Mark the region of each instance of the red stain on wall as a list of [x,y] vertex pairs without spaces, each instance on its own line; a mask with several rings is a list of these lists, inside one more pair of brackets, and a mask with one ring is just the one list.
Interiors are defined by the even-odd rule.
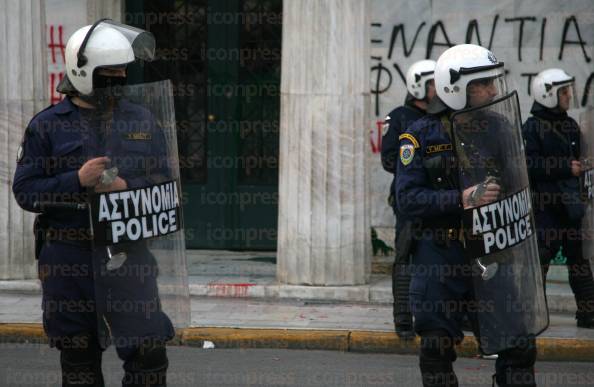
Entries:
[[382,138],[382,129],[384,121],[382,120],[377,120],[376,123],[376,128],[372,129],[370,132],[370,142],[371,148],[373,153],[376,154],[381,152]]

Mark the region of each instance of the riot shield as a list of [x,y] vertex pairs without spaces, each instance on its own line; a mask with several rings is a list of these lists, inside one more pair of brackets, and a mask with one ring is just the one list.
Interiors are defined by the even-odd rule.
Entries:
[[102,102],[80,114],[85,122],[84,145],[88,159],[105,157],[105,168],[97,185],[89,190],[90,218],[93,237],[93,261],[96,307],[99,317],[99,331],[103,344],[107,345],[110,337],[118,347],[134,347],[139,342],[147,339],[168,340],[174,335],[174,327],[187,327],[190,320],[190,309],[182,210],[182,202],[172,90],[169,80],[154,83],[95,90]]
[[472,265],[472,280],[476,307],[471,311],[476,319],[480,346],[483,353],[490,354],[522,344],[527,336],[541,334],[548,325],[548,313],[542,279],[524,148],[517,94],[513,93],[486,105],[457,112],[452,117],[452,135],[459,162],[459,178],[463,199],[463,223],[466,253]]
[[[592,263],[594,260],[594,101],[592,101],[580,115],[581,143],[581,160],[584,171],[582,177],[584,197],[586,201],[586,208],[585,215],[582,221],[583,237],[583,243],[582,247],[584,257]],[[594,97],[590,99],[594,100]]]

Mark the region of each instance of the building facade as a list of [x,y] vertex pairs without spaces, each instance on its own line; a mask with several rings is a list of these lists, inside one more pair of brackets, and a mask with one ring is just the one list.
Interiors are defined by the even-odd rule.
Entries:
[[389,0],[158,0],[149,2],[140,0],[0,0],[8,36],[0,39],[0,114],[0,145],[8,151],[0,153],[0,252],[0,278],[35,278],[36,270],[32,252],[31,216],[23,213],[12,199],[10,187],[18,147],[26,124],[36,111],[61,99],[54,89],[63,74],[63,50],[69,35],[81,26],[106,16],[153,32],[157,40],[157,60],[144,66],[134,65],[129,70],[131,83],[171,79],[174,89],[187,244],[192,249],[277,250],[278,279],[286,283],[329,285],[366,283],[370,273],[370,226],[388,245],[392,245],[394,217],[386,202],[391,176],[380,165],[381,123],[385,114],[405,100],[404,73],[414,61],[427,58],[435,59],[449,46],[460,43],[476,43],[491,48],[508,69],[508,84],[519,91],[524,119],[530,108],[529,82],[542,68],[561,67],[576,77],[579,102],[583,105],[592,100],[594,77],[591,64],[594,53],[594,14],[589,1],[573,0],[561,6],[554,0],[508,0],[500,2],[467,0],[452,2]]

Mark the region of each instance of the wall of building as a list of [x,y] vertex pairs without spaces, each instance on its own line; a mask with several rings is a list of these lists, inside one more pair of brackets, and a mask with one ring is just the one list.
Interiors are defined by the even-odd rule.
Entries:
[[[394,220],[391,210],[386,203],[391,176],[382,169],[379,159],[379,151],[381,144],[381,121],[390,110],[404,101],[405,93],[403,75],[410,64],[425,57],[435,59],[450,45],[467,42],[479,43],[492,49],[499,60],[505,61],[508,71],[508,84],[519,91],[523,117],[527,117],[531,101],[528,91],[529,78],[545,68],[561,67],[576,77],[578,97],[581,104],[587,99],[586,92],[594,93],[594,68],[592,60],[594,56],[594,11],[589,0],[570,0],[561,5],[555,0],[504,0],[497,2],[489,0],[456,0],[448,1],[426,0],[370,0],[371,63],[370,68],[371,111],[373,120],[365,130],[369,130],[369,169],[371,189],[371,225],[380,230],[380,238],[391,244]],[[57,102],[60,96],[53,91],[64,70],[64,50],[68,37],[80,26],[91,22],[102,16],[121,17],[121,1],[77,0],[46,0],[46,44],[48,102]],[[6,182],[10,179],[7,171]],[[23,236],[30,243],[30,238]]]

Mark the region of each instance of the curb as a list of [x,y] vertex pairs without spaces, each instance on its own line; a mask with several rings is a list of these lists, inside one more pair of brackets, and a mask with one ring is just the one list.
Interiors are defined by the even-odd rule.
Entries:
[[[202,347],[205,341],[213,342],[216,348],[239,348],[243,349],[254,348],[346,351],[351,352],[376,353],[387,353],[417,355],[419,348],[420,340],[418,336],[413,340],[401,340],[391,332],[333,330],[254,329],[253,329],[216,327],[180,328],[170,345]],[[538,361],[594,361],[594,340],[584,340],[561,338],[537,338]],[[26,343],[45,344],[47,340],[41,324],[0,324],[0,343]],[[480,357],[476,340],[472,336],[468,336],[456,349],[459,357],[475,358]]]

